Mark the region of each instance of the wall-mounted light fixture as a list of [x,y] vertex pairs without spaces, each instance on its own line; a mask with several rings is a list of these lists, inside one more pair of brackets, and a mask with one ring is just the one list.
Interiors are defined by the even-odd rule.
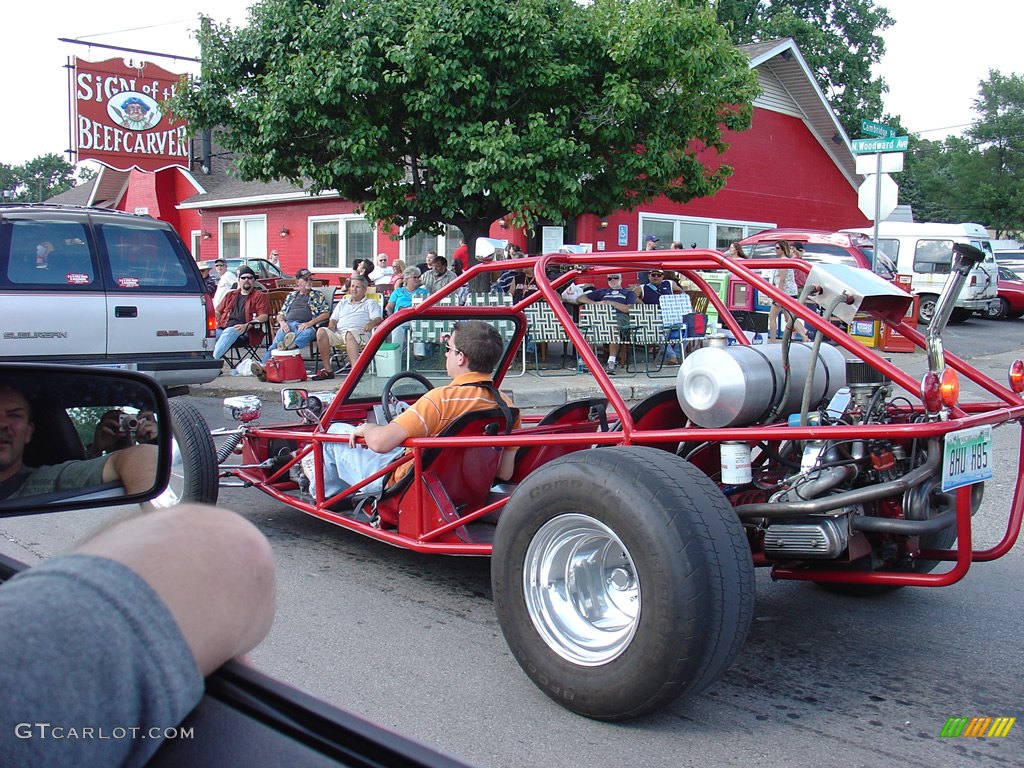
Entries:
[[506,229],[508,228],[508,224],[507,217],[504,217],[499,220],[499,227],[502,229]]
[[290,232],[289,228],[285,227],[282,227],[279,232],[279,236],[283,238],[289,236]]
[[212,235],[209,231],[203,231],[202,234],[202,239],[207,240],[211,239]]
[[598,229],[604,230],[608,228],[609,224],[607,217],[603,217],[599,220]]

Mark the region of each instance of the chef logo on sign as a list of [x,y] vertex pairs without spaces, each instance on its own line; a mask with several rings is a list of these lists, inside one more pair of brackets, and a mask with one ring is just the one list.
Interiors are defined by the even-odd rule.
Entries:
[[113,122],[127,129],[138,131],[147,130],[157,125],[162,118],[162,114],[156,102],[148,96],[138,92],[129,91],[116,94],[107,101],[107,112]]

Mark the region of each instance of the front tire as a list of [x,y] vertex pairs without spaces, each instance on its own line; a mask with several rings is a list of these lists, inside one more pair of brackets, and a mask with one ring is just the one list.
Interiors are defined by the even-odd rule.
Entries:
[[660,708],[685,693],[696,693],[714,682],[731,663],[745,640],[753,612],[754,588],[752,559],[744,532],[730,504],[710,479],[678,456],[648,447],[616,447],[580,451],[542,466],[519,486],[501,515],[495,537],[492,564],[492,584],[498,621],[513,654],[528,676],[553,700],[580,714],[605,721],[635,718]]
[[172,461],[171,476],[167,489],[151,502],[156,507],[167,507],[184,502],[217,504],[219,487],[216,451],[207,423],[197,408],[180,398],[172,398],[169,402],[172,426]]

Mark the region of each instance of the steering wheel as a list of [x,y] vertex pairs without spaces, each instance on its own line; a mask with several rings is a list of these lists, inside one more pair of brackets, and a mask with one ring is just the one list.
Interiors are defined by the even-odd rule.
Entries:
[[381,400],[385,420],[388,424],[400,413],[407,409],[410,405],[392,395],[392,391],[397,382],[406,378],[412,379],[424,386],[425,393],[433,388],[432,382],[420,373],[413,371],[401,371],[388,379],[383,388]]

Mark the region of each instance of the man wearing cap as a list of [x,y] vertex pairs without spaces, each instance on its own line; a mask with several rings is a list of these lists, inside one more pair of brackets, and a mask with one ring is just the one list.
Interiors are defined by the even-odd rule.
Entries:
[[[627,333],[630,325],[630,307],[636,303],[636,296],[633,290],[622,288],[622,278],[620,274],[610,274],[607,278],[609,287],[590,291],[578,298],[578,304],[606,304],[611,306],[617,311],[615,315],[621,336]],[[615,375],[617,364],[617,355],[620,345],[616,343],[610,343],[606,370],[609,375]]]
[[262,363],[266,364],[271,357],[274,349],[286,350],[304,347],[312,342],[315,337],[317,326],[327,321],[330,314],[330,308],[326,298],[320,291],[312,290],[312,272],[303,267],[295,275],[297,289],[286,298],[276,318],[278,329],[272,343],[263,357]]
[[657,244],[660,240],[657,236],[652,234],[653,235],[647,235],[645,239],[645,250],[657,250]]
[[269,319],[269,303],[265,292],[256,289],[256,277],[254,272],[249,266],[242,266],[238,271],[239,287],[228,292],[216,307],[217,323],[216,340],[213,357],[220,360],[243,333],[247,333],[250,346],[254,347],[260,344],[264,336],[263,325]]
[[217,258],[214,262],[214,267],[213,271],[217,280],[217,285],[213,300],[214,308],[219,307],[220,303],[228,292],[234,288],[237,282],[237,275],[228,269],[227,262],[222,258]]
[[[681,294],[683,304],[681,311],[683,315],[692,313],[692,306],[688,295],[684,293],[682,287],[673,280],[665,278],[662,268],[655,267],[649,271],[647,277],[648,281],[638,291],[639,297],[643,303],[657,305],[661,303],[661,297],[666,295]],[[680,357],[680,350],[677,344],[670,344],[666,347],[664,363],[668,365],[675,365],[679,363]],[[673,340],[679,338],[679,330],[673,330],[669,338]]]
[[219,277],[213,271],[213,266],[212,262],[206,261],[199,261],[197,265],[200,271],[200,274],[204,282],[204,286],[205,292],[211,295],[215,294],[218,285]]

